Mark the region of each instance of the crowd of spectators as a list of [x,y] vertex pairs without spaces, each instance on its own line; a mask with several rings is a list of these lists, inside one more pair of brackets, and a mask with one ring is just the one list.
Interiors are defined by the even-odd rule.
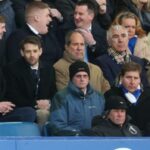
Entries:
[[12,121],[35,122],[42,128],[46,123],[50,135],[64,136],[68,135],[85,136],[150,136],[150,119],[149,115],[150,105],[150,35],[150,0],[1,0],[0,3],[0,122]]

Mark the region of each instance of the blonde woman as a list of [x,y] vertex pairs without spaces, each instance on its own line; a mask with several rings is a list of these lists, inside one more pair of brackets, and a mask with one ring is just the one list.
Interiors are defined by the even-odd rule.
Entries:
[[115,19],[114,24],[118,24],[123,26],[127,29],[128,33],[129,40],[128,45],[128,47],[130,51],[132,54],[141,58],[145,58],[150,61],[150,41],[147,35],[146,36],[146,32],[142,29],[141,24],[138,17],[134,14],[130,12],[121,12],[121,13],[117,15]]
[[135,15],[139,17],[141,23],[143,28],[144,28],[145,31],[149,32],[150,30],[150,0],[123,0],[119,1],[118,13],[119,12],[124,10],[126,11],[130,11],[135,14]]

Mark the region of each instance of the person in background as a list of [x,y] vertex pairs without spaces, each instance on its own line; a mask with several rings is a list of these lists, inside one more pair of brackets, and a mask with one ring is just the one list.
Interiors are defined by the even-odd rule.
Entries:
[[140,65],[134,62],[130,62],[125,64],[124,64],[119,75],[118,81],[115,86],[113,86],[110,90],[106,92],[104,96],[105,96],[106,100],[106,102],[108,98],[112,96],[120,96],[125,99],[126,103],[127,103],[128,107],[127,113],[131,116],[132,120],[131,120],[133,124],[137,125],[144,134],[145,135],[147,135],[148,125],[150,123],[150,119],[149,115],[150,111],[150,88],[148,87],[144,88],[142,85],[140,74],[142,69]]
[[80,135],[81,130],[87,128],[87,129],[91,128],[91,122],[93,117],[97,115],[101,115],[104,109],[104,105],[105,101],[103,97],[100,93],[95,91],[90,85],[89,83],[90,77],[90,71],[88,66],[85,62],[81,61],[76,61],[70,65],[69,70],[70,82],[69,82],[67,87],[64,89],[58,92],[54,97],[52,101],[51,108],[51,113],[48,126],[48,130],[52,132],[48,134],[50,135]]
[[4,74],[6,82],[6,88],[5,99],[10,101],[14,104],[19,108],[27,106],[31,107],[35,109],[37,114],[37,122],[41,125],[42,125],[47,121],[49,114],[49,110],[51,102],[50,100],[51,100],[56,91],[55,78],[54,70],[52,66],[51,67],[47,64],[43,63],[40,59],[40,57],[42,54],[42,47],[41,42],[39,38],[35,36],[27,36],[20,44],[20,52],[22,57],[16,61],[5,66],[3,70],[4,70]]
[[112,25],[108,31],[107,32],[107,39],[109,44],[108,53],[101,56],[96,59],[96,63],[102,70],[105,77],[109,82],[112,87],[115,82],[116,78],[120,72],[123,65],[124,64],[132,61],[137,63],[141,65],[142,67],[142,71],[141,76],[142,82],[144,87],[149,86],[146,75],[145,65],[145,61],[142,59],[133,55],[129,54],[128,45],[128,33],[126,28],[120,25]]
[[150,14],[150,1],[148,0],[120,0],[122,1],[118,1],[118,5],[117,12],[128,11],[132,12],[133,13],[137,16],[138,16],[142,25],[142,28],[148,33],[150,30],[150,16],[149,18]]
[[126,102],[122,97],[116,96],[110,96],[106,103],[105,112],[103,116],[98,116],[94,117],[92,121],[93,125],[91,132],[93,136],[109,136],[120,137],[135,137],[142,136],[141,132],[138,127],[130,123],[129,117],[127,113],[127,107],[128,109]]
[[[57,61],[54,65],[54,67],[56,75],[56,82],[57,90],[61,90],[66,87],[69,81],[69,66],[74,62],[78,60],[84,61],[85,45],[85,41],[83,36],[79,31],[73,30],[74,31],[70,31],[66,36],[65,49],[63,57]],[[93,88],[98,91],[103,93],[110,89],[110,86],[107,80],[105,79],[101,70],[99,67],[89,62],[87,62],[88,66],[90,70],[90,83]]]
[[17,60],[17,59],[21,57],[20,53],[19,44],[24,38],[30,35],[32,36],[36,36],[40,38],[42,45],[43,52],[41,57],[42,61],[43,61],[51,65],[57,61],[62,55],[62,51],[63,52],[60,47],[60,45],[55,35],[53,30],[50,30],[49,32],[49,25],[51,22],[52,21],[50,9],[49,5],[43,2],[33,1],[35,2],[28,3],[27,7],[26,5],[25,16],[26,24],[21,28],[12,33],[9,37],[6,44],[7,46],[7,62],[12,62]]
[[131,53],[132,54],[141,58],[144,58],[150,61],[150,50],[149,52],[150,46],[150,41],[147,35],[146,36],[146,32],[142,29],[140,21],[138,17],[134,14],[130,12],[121,12],[121,13],[117,15],[114,21],[114,24],[119,24],[123,26],[127,29],[128,33],[129,40],[128,45],[128,47]]

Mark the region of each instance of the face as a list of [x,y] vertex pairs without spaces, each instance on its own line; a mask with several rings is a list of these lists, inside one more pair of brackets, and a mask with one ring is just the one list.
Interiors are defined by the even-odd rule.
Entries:
[[128,47],[128,35],[126,34],[126,30],[122,28],[120,28],[116,30],[112,30],[112,37],[110,43],[110,44],[112,47],[113,48],[118,52],[122,52],[126,50]]
[[73,78],[72,81],[76,87],[83,91],[85,91],[85,89],[86,89],[89,82],[89,77],[87,73],[83,71],[79,71],[81,72],[76,73]]
[[89,8],[85,5],[82,6],[76,6],[75,8],[74,17],[74,21],[77,28],[82,28],[86,29],[89,28],[94,17],[94,13],[87,9]]
[[3,36],[6,31],[6,28],[5,23],[0,23],[0,38],[1,40]]
[[71,37],[70,38],[70,44],[65,46],[66,50],[75,58],[73,59],[79,60],[83,59],[84,55],[84,53],[85,45],[83,36],[79,33],[73,33]]
[[128,33],[129,39],[133,37],[134,37],[136,30],[136,23],[135,19],[131,18],[126,18],[122,20],[122,25],[127,29]]
[[46,9],[39,10],[37,17],[38,25],[37,23],[38,28],[38,32],[41,34],[46,34],[48,32],[48,28],[49,24],[52,20],[51,16],[50,15],[50,10],[46,8]]
[[130,92],[133,93],[136,89],[137,91],[137,89],[141,82],[140,77],[140,75],[138,71],[128,71],[130,72],[126,72],[124,76],[121,77],[121,82],[124,87]]
[[99,13],[102,14],[106,13],[106,8],[107,10],[106,6],[106,2],[107,4],[106,0],[96,0],[99,5]]
[[126,110],[124,109],[111,109],[108,115],[108,119],[110,119],[114,124],[122,126],[124,123],[126,119]]
[[28,43],[24,45],[24,50],[21,50],[21,54],[28,63],[32,66],[36,65],[39,61],[39,57],[40,57],[42,53],[42,49],[38,47],[39,46],[32,44]]

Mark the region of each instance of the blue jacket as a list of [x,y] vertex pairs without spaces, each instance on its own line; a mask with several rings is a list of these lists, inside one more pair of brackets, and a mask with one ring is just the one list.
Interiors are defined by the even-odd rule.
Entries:
[[86,129],[91,128],[91,121],[93,117],[97,115],[101,115],[104,109],[104,98],[97,92],[93,90],[94,89],[89,85],[88,84],[87,93],[85,96],[77,87],[74,86],[72,82],[70,82],[67,88],[61,91],[60,91],[55,95],[53,101],[52,99],[51,113],[50,118],[51,130],[56,133],[56,131],[72,131],[74,132],[79,131],[82,129]]

